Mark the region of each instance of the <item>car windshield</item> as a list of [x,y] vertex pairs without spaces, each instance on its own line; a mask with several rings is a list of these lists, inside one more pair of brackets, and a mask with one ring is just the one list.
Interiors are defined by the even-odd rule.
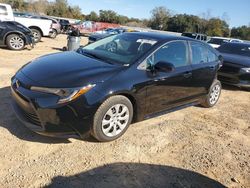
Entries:
[[123,33],[125,34],[114,35],[103,39],[79,49],[78,52],[83,54],[92,56],[93,58],[97,58],[103,60],[107,62],[123,64],[124,65],[131,64],[137,60],[144,54],[150,50],[158,41],[154,39],[146,38],[140,35],[134,35],[131,33]]
[[250,44],[245,44],[241,45],[237,44],[225,44],[221,46],[218,49],[219,52],[224,53],[239,55],[250,57]]
[[229,42],[229,40],[225,39],[216,38],[212,38],[207,42],[213,44],[221,45],[226,42]]

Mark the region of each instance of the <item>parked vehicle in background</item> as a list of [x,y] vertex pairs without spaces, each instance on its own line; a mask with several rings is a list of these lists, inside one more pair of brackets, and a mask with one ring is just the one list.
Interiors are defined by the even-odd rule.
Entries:
[[32,16],[32,14],[27,12],[13,12],[14,17],[26,17],[27,18]]
[[0,46],[7,46],[9,49],[14,50],[23,50],[26,45],[30,45],[32,48],[34,44],[34,41],[32,33],[30,29],[29,29],[17,22],[11,21],[0,21]]
[[62,19],[57,19],[61,26],[61,32],[66,33],[68,32],[71,26],[70,22],[68,20]]
[[212,37],[206,42],[214,48],[217,48],[221,46],[223,44],[229,42],[243,42],[242,40],[238,39],[229,38],[221,37]]
[[14,76],[11,81],[11,87],[14,109],[18,118],[27,126],[34,131],[44,135],[57,136],[77,134],[82,137],[87,133],[91,133],[98,141],[112,141],[124,134],[131,122],[139,121],[186,106],[197,104],[201,104],[206,107],[213,107],[219,99],[221,91],[221,85],[216,76],[221,63],[217,51],[207,44],[199,41],[187,38],[148,32],[146,33],[134,32],[136,33],[125,33],[108,37],[86,46],[75,51],[59,53],[39,58],[23,66]]
[[196,39],[196,40],[207,41],[207,35],[198,33],[194,33],[186,32],[181,34],[183,35],[181,36],[183,36],[191,38]]
[[88,35],[94,32],[99,31],[106,30],[104,29],[111,28],[117,28],[121,26],[118,24],[109,23],[101,22],[85,21],[82,22],[80,22],[76,24],[73,24],[72,27],[79,29],[80,33],[83,35]]
[[109,36],[123,33],[128,31],[127,29],[121,28],[109,28],[103,31],[98,31],[94,33],[89,36],[89,44],[99,40],[105,38]]
[[47,20],[51,20],[52,22],[51,28],[52,28],[50,32],[50,35],[48,35],[52,38],[56,38],[57,35],[61,33],[61,24],[56,19],[46,16],[36,15],[34,15],[29,18],[33,18]]
[[222,55],[224,59],[224,61],[223,65],[218,74],[218,78],[224,83],[237,86],[239,87],[246,88],[250,91],[250,43],[225,43],[218,48],[218,50]]
[[5,21],[15,21],[20,23],[30,29],[31,29],[32,32],[34,37],[35,42],[39,42],[43,36],[49,36],[50,34],[51,29],[52,21],[48,20],[39,19],[20,17],[14,17],[12,9],[10,5],[6,4],[0,4],[0,20]]

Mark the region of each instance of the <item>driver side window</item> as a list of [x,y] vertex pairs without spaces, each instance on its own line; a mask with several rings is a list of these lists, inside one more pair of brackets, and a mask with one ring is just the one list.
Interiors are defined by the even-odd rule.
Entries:
[[172,42],[169,42],[159,49],[146,60],[147,68],[155,65],[157,62],[162,61],[167,62],[173,64],[176,68],[188,65],[187,47],[186,46],[185,42],[181,41],[176,41]]

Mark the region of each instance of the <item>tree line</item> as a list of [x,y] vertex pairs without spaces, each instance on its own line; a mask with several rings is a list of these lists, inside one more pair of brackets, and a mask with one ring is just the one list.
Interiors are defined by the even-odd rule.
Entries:
[[43,0],[0,0],[0,2],[11,4],[14,9],[20,11],[32,12],[36,13],[49,15],[54,16],[73,18],[82,20],[99,21],[104,22],[117,23],[123,25],[139,27],[149,27],[153,29],[170,31],[183,33],[184,32],[193,32],[202,33],[206,34],[210,36],[218,36],[238,38],[246,40],[250,40],[250,23],[247,27],[246,25],[230,29],[226,19],[208,16],[198,16],[186,14],[172,14],[170,10],[163,6],[155,7],[151,12],[151,17],[148,19],[144,19],[132,18],[119,14],[112,10],[101,10],[97,13],[93,11],[86,15],[82,14],[80,6],[72,6],[68,4],[67,0],[57,0],[53,1]]

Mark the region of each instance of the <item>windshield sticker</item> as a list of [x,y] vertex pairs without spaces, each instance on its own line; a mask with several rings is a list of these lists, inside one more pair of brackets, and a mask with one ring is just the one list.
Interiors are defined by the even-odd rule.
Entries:
[[158,42],[154,40],[144,39],[139,39],[135,42],[143,43],[147,43],[153,45]]

